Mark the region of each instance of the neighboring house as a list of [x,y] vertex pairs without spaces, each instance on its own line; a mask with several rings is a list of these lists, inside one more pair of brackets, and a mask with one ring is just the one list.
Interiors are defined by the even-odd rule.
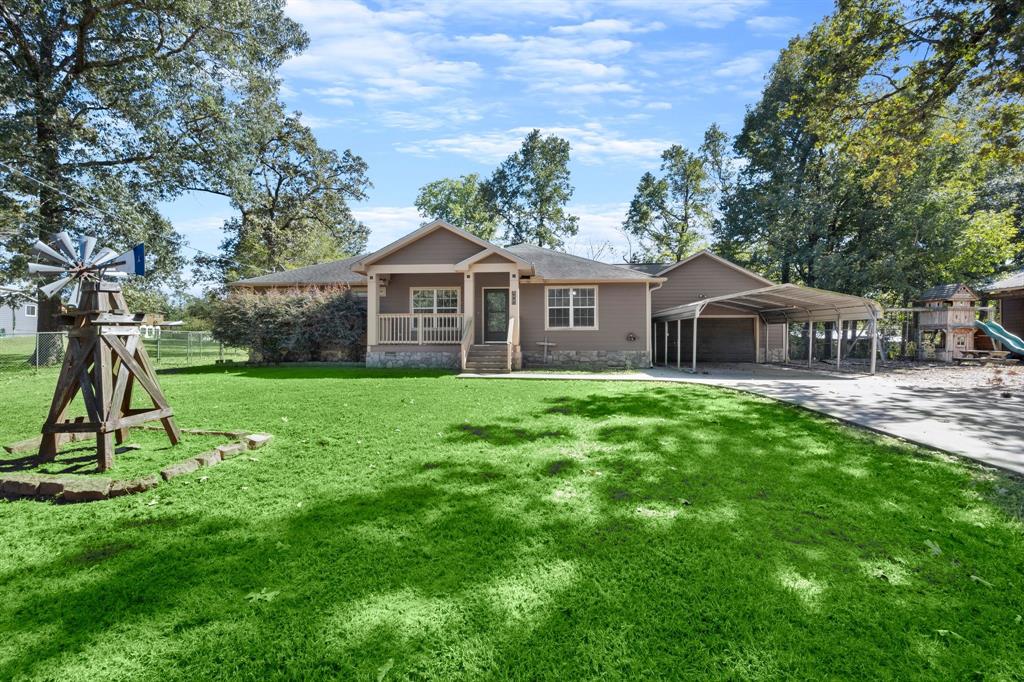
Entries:
[[1000,303],[1000,323],[1009,332],[1020,337],[1024,337],[1024,271],[1020,271],[994,283],[983,289],[988,297],[999,299]]
[[17,293],[20,289],[0,285],[0,335],[32,334],[37,331],[38,314],[37,303],[33,300],[23,300],[14,305],[7,305],[7,299],[12,295]]
[[545,366],[586,368],[645,367],[655,362],[680,364],[685,354],[695,367],[696,360],[758,362],[783,360],[786,343],[785,322],[876,319],[882,308],[868,299],[790,285],[777,285],[705,250],[678,263],[613,265],[526,244],[500,247],[442,221],[433,221],[374,253],[234,282],[232,288],[264,289],[346,285],[366,294],[368,317],[366,362],[368,366],[461,368],[492,371]]

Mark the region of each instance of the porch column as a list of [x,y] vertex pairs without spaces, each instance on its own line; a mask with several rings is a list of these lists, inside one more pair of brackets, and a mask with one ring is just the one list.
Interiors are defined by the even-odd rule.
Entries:
[[463,297],[463,305],[464,323],[471,325],[472,329],[470,331],[471,343],[475,343],[475,277],[471,268],[465,275]]
[[377,273],[371,271],[367,276],[367,342],[368,346],[378,345],[378,308],[379,282]]
[[514,348],[518,348],[520,344],[521,323],[520,314],[521,307],[520,302],[520,297],[519,278],[517,272],[512,272],[510,275],[509,290],[510,288],[510,313],[514,322],[512,343]]

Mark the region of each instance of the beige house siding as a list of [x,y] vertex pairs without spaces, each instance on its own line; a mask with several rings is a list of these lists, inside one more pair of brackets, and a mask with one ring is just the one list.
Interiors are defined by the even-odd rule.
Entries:
[[480,252],[482,247],[446,229],[438,229],[413,242],[373,263],[373,265],[411,265],[434,264],[454,264]]
[[463,276],[457,273],[409,274],[390,274],[386,289],[386,295],[379,298],[379,313],[411,313],[410,302],[410,288],[456,287],[460,288],[460,308],[464,302],[464,296],[461,290]]
[[[646,283],[614,284],[581,284],[564,286],[596,286],[598,290],[598,330],[545,330],[545,286],[541,284],[525,284],[521,285],[521,345],[524,352],[534,352],[542,348],[536,344],[546,340],[558,344],[555,349],[561,351],[621,350],[645,351],[650,322],[646,315]],[[637,336],[636,341],[630,342],[625,338],[630,332]]]
[[488,256],[477,262],[491,264],[497,263],[498,264],[508,264],[513,262],[513,261],[500,254],[495,253]]
[[[667,280],[659,290],[652,292],[652,313],[676,306],[707,298],[759,288],[766,286],[764,281],[728,266],[707,255],[701,255],[663,275]],[[729,314],[737,311],[729,309],[716,307],[716,311],[709,310],[704,314]]]

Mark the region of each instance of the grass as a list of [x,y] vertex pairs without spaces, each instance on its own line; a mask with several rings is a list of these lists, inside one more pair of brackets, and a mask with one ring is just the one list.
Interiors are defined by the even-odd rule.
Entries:
[[[1024,527],[1012,511],[1022,497],[1018,481],[858,432],[791,407],[709,387],[618,382],[461,380],[445,374],[307,368],[183,370],[160,377],[184,427],[266,430],[276,438],[253,462],[233,460],[199,475],[185,476],[146,494],[87,505],[0,502],[0,679],[306,679],[827,678],[1019,679],[1024,665]],[[7,394],[0,420],[0,443],[31,436],[43,418],[51,386],[35,381]]]

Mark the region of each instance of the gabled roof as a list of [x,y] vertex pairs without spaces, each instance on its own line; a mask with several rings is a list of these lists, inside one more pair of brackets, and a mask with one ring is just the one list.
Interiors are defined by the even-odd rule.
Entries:
[[968,286],[958,283],[948,283],[934,286],[926,290],[916,297],[916,301],[943,301],[952,299],[961,289],[965,289],[969,293],[977,298],[977,295]]
[[996,293],[1004,291],[1008,291],[1018,289],[1024,289],[1024,269],[1022,271],[1012,274],[1005,278],[997,281],[982,289],[989,293]]
[[708,257],[726,266],[758,280],[767,285],[775,284],[768,279],[754,272],[736,264],[718,255],[707,249],[703,249],[675,263],[669,264],[661,270],[657,272],[657,275],[663,277],[673,270],[690,262],[700,257]]
[[351,267],[365,255],[359,255],[350,258],[307,266],[236,281],[229,284],[230,287],[280,287],[299,286],[366,285],[366,279],[364,275],[354,272]]
[[395,252],[425,236],[440,229],[445,229],[483,248],[499,254],[523,266],[529,266],[526,262],[507,250],[442,220],[435,220],[376,251],[363,257],[353,266],[357,272],[365,272],[368,266],[390,254]]
[[652,316],[658,320],[683,320],[698,317],[707,306],[713,304],[750,314],[756,314],[769,323],[792,321],[832,321],[840,317],[847,320],[876,319],[883,314],[882,305],[868,298],[788,283],[779,284],[707,298],[658,311]]
[[617,263],[615,265],[653,276],[665,269],[671,264],[667,263],[660,263],[653,262],[649,263]]
[[626,282],[635,281],[640,282],[661,281],[644,273],[615,265],[600,262],[581,257],[528,244],[519,244],[506,248],[510,252],[532,264],[535,270],[535,279],[542,279],[548,281],[576,282],[581,281],[619,281]]

